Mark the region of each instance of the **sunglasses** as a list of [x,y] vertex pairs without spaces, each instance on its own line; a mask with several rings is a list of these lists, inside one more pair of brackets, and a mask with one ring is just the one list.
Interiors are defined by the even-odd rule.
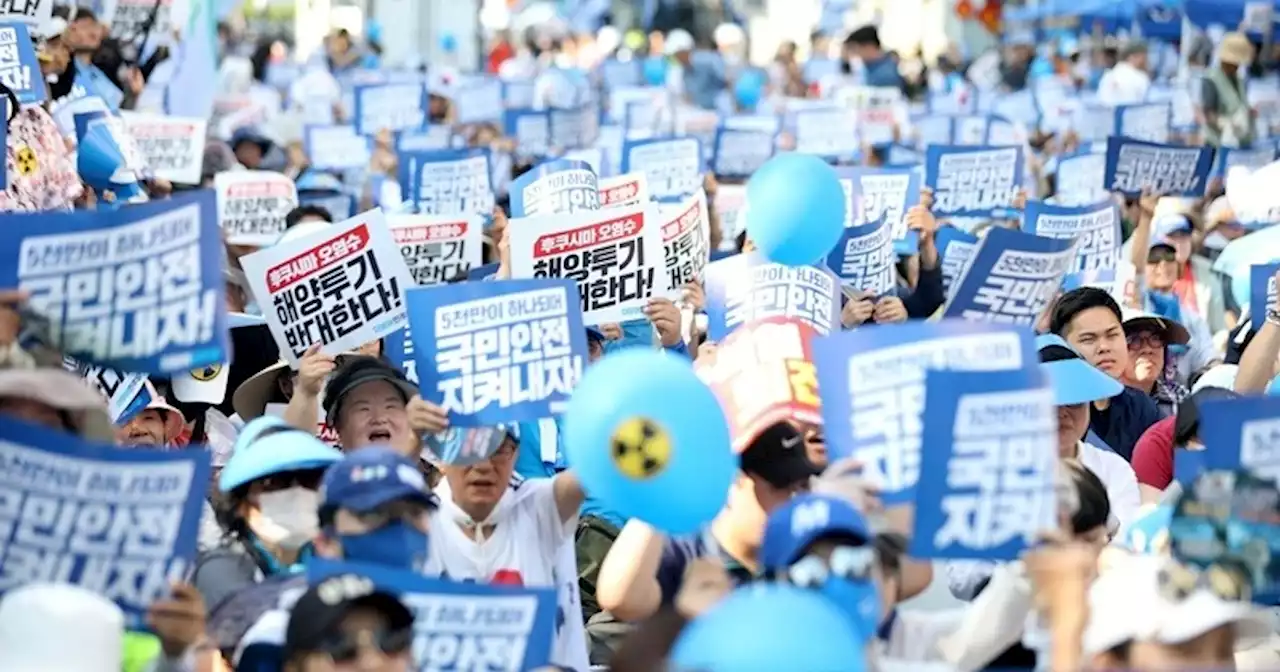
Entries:
[[270,492],[283,490],[298,486],[311,490],[319,491],[324,472],[323,470],[304,470],[298,471],[283,472],[265,477],[261,481],[264,492]]
[[402,654],[409,649],[413,638],[412,627],[395,630],[380,629],[374,630],[364,630],[353,633],[343,633],[322,643],[317,649],[318,653],[326,654],[337,664],[351,663],[357,659],[364,647],[371,646],[384,655],[391,656]]
[[1176,253],[1174,250],[1164,247],[1149,250],[1147,261],[1152,264],[1157,263],[1176,261]]
[[804,556],[781,572],[780,579],[801,588],[813,588],[820,587],[831,577],[860,581],[869,580],[872,566],[875,560],[875,550],[868,546],[838,546],[831,553],[828,560],[815,555]]
[[1171,561],[1161,568],[1158,577],[1160,595],[1170,602],[1182,602],[1198,590],[1206,590],[1224,601],[1249,601],[1251,597],[1251,585],[1247,576],[1241,568],[1229,564],[1215,563],[1201,570],[1181,563]]
[[429,512],[429,508],[416,501],[396,500],[383,505],[371,511],[358,515],[359,521],[370,529],[375,529],[383,527],[395,521],[402,521],[411,525],[417,525],[422,519],[423,515]]

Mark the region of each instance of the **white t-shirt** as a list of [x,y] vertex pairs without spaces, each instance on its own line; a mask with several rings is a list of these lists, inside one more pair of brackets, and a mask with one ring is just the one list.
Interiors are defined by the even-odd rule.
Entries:
[[1101,104],[1112,106],[1135,104],[1145,102],[1151,83],[1151,79],[1149,75],[1130,64],[1122,61],[1105,73],[1100,80],[1098,90],[1098,99]]
[[572,554],[577,515],[565,523],[561,521],[554,495],[554,479],[533,479],[513,482],[488,520],[495,525],[489,537],[480,543],[459,523],[471,521],[454,503],[448,483],[443,481],[435,487],[442,504],[433,515],[429,559],[423,574],[461,581],[516,583],[529,587],[556,587],[559,611],[557,615],[556,638],[552,651],[552,662],[579,670],[588,669],[585,632],[577,589],[576,558]]

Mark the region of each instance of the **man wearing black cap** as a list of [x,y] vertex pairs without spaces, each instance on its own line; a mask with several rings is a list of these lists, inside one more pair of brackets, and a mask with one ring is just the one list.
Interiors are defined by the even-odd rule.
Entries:
[[668,539],[646,524],[634,519],[628,521],[604,560],[597,585],[597,597],[601,606],[622,620],[635,621],[648,617],[664,605],[670,605],[683,583],[686,570],[697,557],[719,558],[735,584],[749,581],[760,571],[758,555],[762,542],[767,515],[797,493],[808,489],[810,478],[818,472],[806,455],[804,437],[788,423],[780,422],[763,431],[743,452],[740,458],[741,473],[730,487],[725,506],[708,528],[687,538]]
[[370,579],[354,574],[344,574],[328,578],[313,586],[299,598],[291,611],[286,633],[284,649],[286,672],[329,672],[336,669],[350,669],[365,672],[408,672],[413,667],[412,652],[414,614],[394,595],[378,590]]
[[443,409],[422,399],[416,387],[406,379],[402,371],[378,357],[355,356],[347,358],[330,378],[324,390],[323,408],[327,425],[337,432],[341,449],[351,451],[370,445],[386,445],[411,458],[417,458],[421,451],[421,436],[426,433],[435,433],[446,429],[447,417]]

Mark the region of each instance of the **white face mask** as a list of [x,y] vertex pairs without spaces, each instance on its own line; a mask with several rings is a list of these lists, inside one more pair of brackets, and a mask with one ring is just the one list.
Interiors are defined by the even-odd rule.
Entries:
[[316,536],[318,529],[318,513],[319,497],[318,492],[297,486],[285,490],[263,493],[259,498],[260,514],[252,529],[264,542],[290,550],[297,550]]

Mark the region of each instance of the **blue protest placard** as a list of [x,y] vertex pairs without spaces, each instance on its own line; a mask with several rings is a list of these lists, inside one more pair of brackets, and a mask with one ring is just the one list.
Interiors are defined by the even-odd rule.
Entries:
[[1059,159],[1055,174],[1057,199],[1061,205],[1085,205],[1087,201],[1096,201],[1099,194],[1105,194],[1107,158],[1105,154],[1088,151],[1081,151]]
[[598,179],[596,174],[586,162],[559,159],[541,164],[526,172],[512,182],[510,190],[510,218],[558,214],[567,214],[581,210],[596,210],[600,208]]
[[820,334],[827,334],[837,329],[839,306],[839,281],[829,269],[819,266],[792,267],[770,262],[758,253],[744,253],[708,264],[705,273],[706,310],[708,319],[708,338],[716,343],[743,324],[771,317],[797,317],[809,324]]
[[919,151],[911,147],[895,143],[888,146],[885,150],[885,154],[884,167],[893,168],[900,168],[916,166],[924,163],[925,156]]
[[368,167],[372,146],[372,138],[360,135],[352,125],[307,125],[304,129],[304,149],[313,169],[325,171],[340,171]]
[[1265,323],[1268,308],[1277,306],[1277,284],[1274,278],[1280,270],[1280,262],[1253,265],[1250,269],[1250,296],[1249,300],[1251,317],[1251,329],[1256,330],[1261,329]]
[[892,230],[888,222],[883,219],[876,223],[847,227],[844,231],[840,240],[827,258],[827,264],[840,279],[841,284],[859,292],[865,292],[875,297],[891,294],[897,286]]
[[407,379],[414,384],[418,383],[417,368],[414,352],[414,348],[410,325],[405,328],[387,335],[383,339],[383,356],[395,366],[403,371]]
[[491,222],[495,200],[490,165],[490,153],[488,149],[465,149],[428,152],[406,152],[399,155],[398,177],[404,199],[418,214],[441,215],[447,216],[473,214],[483,217],[486,222]]
[[1233,167],[1242,167],[1252,171],[1259,169],[1280,159],[1280,153],[1275,145],[1251,149],[1221,147],[1217,151],[1213,175],[1224,179]]
[[344,221],[356,215],[356,196],[344,193],[324,192],[301,192],[298,198],[299,206],[316,206],[324,208],[332,217],[333,221],[338,222]]
[[743,180],[748,178],[774,155],[777,141],[777,133],[746,129],[732,129],[722,125],[716,129],[712,143],[711,164],[710,168],[713,174],[722,179]]
[[502,82],[496,78],[486,77],[474,77],[458,84],[451,90],[456,124],[476,124],[502,121],[505,109]]
[[1159,195],[1197,197],[1204,194],[1213,164],[1215,150],[1211,147],[1185,147],[1144,142],[1127,138],[1109,137],[1107,143],[1104,184],[1107,191],[1117,191],[1129,196],[1138,196],[1145,191]]
[[831,107],[799,110],[794,115],[795,152],[818,156],[830,162],[847,161],[861,151],[861,142],[858,131],[858,118],[854,110],[841,107]]
[[914,525],[909,551],[911,557],[1010,561],[1038,542],[1038,536],[1057,527],[1055,475],[1058,459],[1057,412],[1052,390],[1035,362],[1022,369],[984,372],[933,370],[925,372],[925,398],[921,434],[920,477],[916,487]]
[[944,290],[944,294],[949,297],[953,287],[957,286],[955,282],[961,276],[978,245],[978,237],[952,226],[943,226],[938,229],[935,235],[935,242],[941,261],[941,268]]
[[703,186],[703,157],[699,140],[690,137],[626,140],[622,149],[621,173],[642,172],[646,177],[652,199],[659,201],[677,201],[695,192]]
[[851,209],[846,214],[846,226],[865,225],[885,220],[890,228],[895,252],[900,255],[915,255],[918,251],[918,232],[907,229],[906,212],[920,201],[920,176],[917,170],[906,168],[883,168],[849,167],[836,169],[843,184],[848,179]]
[[485,280],[496,275],[499,265],[498,261],[480,266],[475,266],[468,271],[468,281],[476,281]]
[[0,593],[34,582],[69,583],[110,598],[125,612],[129,629],[145,628],[145,612],[154,601],[169,596],[172,582],[185,580],[192,568],[202,510],[210,477],[210,453],[204,449],[172,450],[121,449],[82,441],[74,435],[5,418],[0,418],[0,462],[5,504],[0,511]]
[[992,227],[978,245],[962,277],[958,279],[944,309],[943,316],[1003,324],[1031,325],[1057,294],[1064,276],[1075,266],[1074,241],[1047,238],[1009,229]]
[[594,144],[599,136],[599,111],[595,105],[583,105],[569,109],[561,109],[553,108],[549,110],[549,146],[562,151],[585,148]]
[[420,83],[381,83],[355,86],[354,91],[353,124],[360,135],[373,136],[383,130],[395,133],[422,129],[427,121],[427,97],[425,87]]
[[451,126],[427,124],[421,131],[402,131],[396,138],[396,150],[400,153],[419,151],[435,151],[452,149],[453,143],[453,134]]
[[1264,478],[1280,479],[1280,418],[1280,397],[1267,396],[1206,400],[1199,406],[1200,416],[1199,439],[1207,448],[1203,453],[1204,469],[1229,471],[1244,468]]
[[1168,102],[1156,102],[1116,106],[1115,111],[1115,135],[1136,140],[1154,143],[1167,143],[1170,137],[1172,108]]
[[307,563],[307,580],[312,586],[328,577],[352,574],[370,580],[378,590],[396,595],[414,614],[412,650],[419,663],[415,669],[434,672],[471,672],[477,670],[534,670],[549,664],[556,629],[557,597],[555,588],[531,588],[463,582],[428,578],[417,572],[393,569],[376,565],[336,562],[317,558]]
[[926,169],[927,183],[934,191],[933,213],[939,217],[1005,217],[1013,211],[1014,199],[1021,185],[1023,170],[1023,158],[1021,147],[979,147],[931,146],[926,149]]
[[1025,209],[1023,230],[1028,233],[1049,238],[1077,241],[1075,263],[1070,274],[1087,273],[1115,269],[1120,257],[1122,238],[1120,211],[1112,200],[1106,200],[1089,206],[1081,207],[1067,207],[1048,204],[1041,201],[1029,201]]
[[583,370],[587,357],[587,343],[576,282],[569,280],[543,278],[458,284],[410,289],[407,295],[410,329],[433,348],[415,350],[416,371],[424,398],[447,409],[452,426],[481,427],[547,418],[560,413]]
[[12,91],[17,98],[20,105],[26,106],[43,102],[47,96],[47,86],[40,68],[34,45],[27,25],[20,23],[1,23],[0,28],[0,81]]
[[604,87],[609,90],[628,87],[637,87],[642,85],[641,59],[634,59],[620,60],[616,58],[609,58],[602,62],[599,67],[601,81]]
[[921,432],[925,398],[925,371],[930,370],[990,371],[1020,370],[1039,362],[1030,328],[947,320],[938,322],[906,322],[836,333],[814,341],[813,358],[823,399],[823,414],[827,448],[833,462],[853,455],[864,462],[863,475],[879,488],[885,504],[900,504],[912,501],[920,470]]
[[221,232],[218,228],[213,191],[204,190],[162,201],[129,206],[120,209],[6,216],[5,226],[0,228],[0,248],[12,251],[0,267],[0,286],[21,288],[31,292],[30,307],[50,320],[52,343],[77,360],[124,371],[165,374],[228,361]]
[[505,135],[515,140],[517,156],[526,158],[539,159],[550,154],[551,139],[549,111],[524,108],[506,110],[504,121]]
[[93,384],[108,400],[108,417],[114,425],[122,426],[144,409],[153,400],[148,384],[148,377],[144,374],[119,372],[111,369],[79,363],[70,358],[64,358],[64,364]]
[[[7,147],[8,118],[6,115],[5,119],[6,123],[0,125],[0,146]],[[0,168],[0,190],[8,189],[7,174],[7,160],[4,166]],[[4,110],[7,111],[7,103],[0,103],[0,105],[5,105]]]

